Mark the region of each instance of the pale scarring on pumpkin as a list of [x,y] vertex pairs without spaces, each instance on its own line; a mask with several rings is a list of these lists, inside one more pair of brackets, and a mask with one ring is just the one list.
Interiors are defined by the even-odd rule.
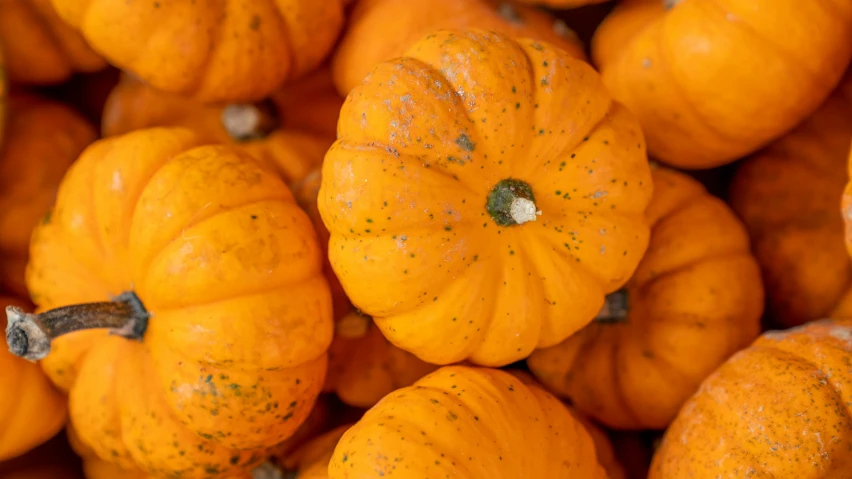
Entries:
[[541,210],[537,210],[535,203],[529,199],[523,198],[515,198],[510,205],[510,214],[513,220],[518,224],[522,224],[531,221],[536,221],[536,217],[542,214]]

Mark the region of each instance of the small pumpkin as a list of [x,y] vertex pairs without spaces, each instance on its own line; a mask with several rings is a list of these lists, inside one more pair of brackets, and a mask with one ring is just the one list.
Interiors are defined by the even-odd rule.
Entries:
[[[0,396],[0,462],[21,455],[48,440],[61,430],[66,421],[67,415],[66,400],[54,387],[38,365],[14,356],[4,349],[0,347],[0,391],[4,391]],[[10,297],[0,295],[0,306],[4,307],[12,305],[22,308],[29,308],[26,304]],[[4,317],[0,321],[0,330],[5,330],[6,322]]]
[[335,83],[340,93],[346,95],[363,81],[375,65],[399,57],[414,43],[428,34],[441,29],[468,29],[475,28],[499,32],[521,38],[531,38],[550,43],[565,50],[575,58],[586,59],[583,47],[574,33],[560,20],[555,19],[543,11],[523,6],[511,1],[484,0],[362,0],[356,3],[349,17],[348,25],[332,58],[332,67]]
[[629,112],[610,98],[592,67],[559,49],[533,40],[513,40],[499,33],[442,31],[417,42],[403,57],[378,66],[366,82],[351,92],[342,109],[337,142],[329,150],[323,166],[318,208],[330,233],[329,256],[333,269],[354,305],[372,318],[390,342],[432,364],[448,364],[468,359],[479,365],[502,366],[527,357],[535,348],[553,346],[591,321],[608,293],[619,289],[629,277],[647,245],[648,227],[643,214],[653,188],[641,132]]
[[801,122],[819,106],[839,82],[852,56],[852,4],[846,0],[823,0],[804,2],[797,0],[727,0],[720,2],[693,0],[628,0],[619,3],[598,29],[592,42],[592,55],[610,92],[636,115],[647,138],[650,155],[672,165],[685,168],[708,168],[728,163],[755,151]]
[[345,403],[353,407],[369,408],[376,404],[381,398],[395,390],[412,384],[422,377],[436,370],[438,366],[424,362],[415,356],[392,345],[373,323],[372,319],[356,311],[352,311],[335,324],[335,335],[329,350],[329,367],[324,390],[335,393]]
[[329,464],[336,446],[343,435],[353,424],[344,424],[306,443],[282,460],[282,467],[291,473],[288,477],[295,479],[329,479]]
[[30,236],[33,230],[53,205],[57,188],[65,172],[82,151],[97,138],[95,130],[80,114],[61,103],[34,95],[17,93],[10,98],[7,106],[9,115],[3,144],[0,148],[0,286],[20,296],[27,296],[24,275],[28,254]]
[[103,136],[111,136],[149,127],[161,126],[190,128],[206,142],[235,145],[278,172],[287,183],[299,180],[321,164],[323,156],[333,141],[337,118],[342,101],[332,88],[319,91],[307,84],[297,85],[278,97],[254,104],[233,104],[224,106],[206,105],[189,98],[156,90],[133,76],[125,74],[111,93],[105,106],[102,126]]
[[384,398],[342,436],[328,466],[329,478],[334,479],[386,476],[403,469],[407,477],[444,477],[449,474],[459,478],[579,477],[590,479],[606,478],[607,474],[596,459],[593,440],[583,426],[558,399],[537,386],[527,384],[505,371],[461,366],[446,366],[419,380],[412,386],[395,391]]
[[1,0],[0,5],[0,43],[7,62],[7,73],[11,81],[17,83],[43,85],[61,83],[77,72],[94,72],[107,66],[106,61],[93,51],[86,43],[82,36],[61,19],[51,5],[51,0]]
[[530,369],[549,391],[568,399],[579,412],[616,429],[662,429],[674,418],[682,403],[694,393],[701,381],[732,354],[750,344],[759,334],[764,299],[758,264],[749,251],[749,239],[741,222],[721,200],[710,195],[698,182],[683,174],[664,168],[653,168],[655,192],[646,214],[651,227],[650,244],[636,271],[624,289],[609,295],[604,306],[592,323],[554,347],[535,351],[527,361]]
[[343,0],[231,0],[224,2],[116,2],[112,0],[51,0],[61,17],[81,32],[90,45],[115,65],[136,75],[156,88],[211,103],[260,101],[285,82],[305,75],[317,68],[332,49],[343,25]]
[[752,346],[736,354],[705,380],[694,396],[685,404],[665,434],[652,463],[649,479],[680,478],[708,479],[722,477],[765,477],[815,479],[846,478],[852,470],[852,409],[849,402],[852,380],[849,370],[852,359],[852,323],[824,319],[789,330],[765,332]]
[[852,265],[844,248],[842,215],[838,214],[838,205],[847,179],[846,164],[852,137],[852,73],[849,73],[826,102],[810,117],[790,132],[742,163],[731,182],[730,203],[749,230],[755,255],[760,263],[767,292],[769,317],[777,324],[788,327],[829,316],[836,317],[834,311],[841,299],[852,287]]
[[288,438],[307,417],[322,387],[332,332],[331,304],[327,282],[322,276],[320,250],[309,221],[281,179],[235,148],[220,145],[198,146],[202,141],[189,130],[153,128],[95,142],[83,153],[62,182],[53,214],[34,232],[26,282],[41,312],[38,316],[7,309],[11,325],[6,337],[11,351],[33,360],[49,353],[41,363],[53,381],[70,395],[70,417],[80,439],[100,457],[121,467],[163,476],[220,477],[236,474],[262,460],[268,448]]

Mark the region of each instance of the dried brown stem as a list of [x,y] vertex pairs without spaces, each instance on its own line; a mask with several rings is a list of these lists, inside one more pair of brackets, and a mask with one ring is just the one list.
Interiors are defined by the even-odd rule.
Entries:
[[222,112],[221,117],[222,124],[232,139],[239,142],[255,140],[265,138],[279,126],[280,122],[276,106],[269,100],[251,104],[232,104],[225,107]]
[[113,301],[66,306],[37,314],[27,313],[16,306],[6,306],[8,322],[6,330],[6,339],[9,350],[12,354],[30,360],[38,360],[44,358],[50,351],[51,340],[72,332],[89,329],[110,329],[114,334],[133,339],[141,339],[147,327],[149,314],[135,293],[127,292],[116,297]]

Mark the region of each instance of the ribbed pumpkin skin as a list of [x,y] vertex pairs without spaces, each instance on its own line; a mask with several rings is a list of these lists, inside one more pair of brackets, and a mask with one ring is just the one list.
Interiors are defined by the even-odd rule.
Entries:
[[34,95],[17,93],[8,99],[8,119],[5,132],[5,139],[0,149],[0,287],[23,297],[28,296],[24,278],[31,233],[48,212],[53,204],[58,186],[67,169],[84,149],[97,138],[96,130],[79,114],[61,103]]
[[403,475],[402,477],[453,477],[461,479],[540,477],[574,477],[588,479],[602,479],[608,476],[595,457],[594,443],[586,430],[560,401],[539,387],[528,385],[505,371],[449,365],[425,377],[412,386],[395,391],[384,398],[343,435],[335,450],[328,469],[330,479],[350,479],[368,477]]
[[848,259],[843,240],[843,219],[837,208],[847,179],[846,167],[852,136],[852,75],[848,74],[839,87],[815,113],[789,133],[742,163],[734,177],[730,191],[730,204],[748,227],[755,254],[761,266],[766,287],[770,317],[782,325],[789,327],[825,317],[837,317],[835,308],[852,286],[852,264]]
[[[386,395],[400,388],[409,386],[422,377],[436,370],[438,366],[427,363],[390,343],[382,334],[370,318],[358,317],[357,313],[353,312],[337,323],[338,328],[329,350],[329,366],[324,391],[333,392],[345,403],[351,406],[363,408],[370,408]],[[354,334],[345,334],[339,326],[344,325],[351,317],[357,322],[365,322],[364,330]]]
[[[341,113],[337,141],[328,152],[323,166],[318,208],[330,233],[329,256],[333,269],[354,305],[373,318],[390,342],[432,364],[449,364],[467,359],[479,365],[502,366],[527,357],[535,348],[552,346],[587,324],[602,306],[604,295],[619,288],[629,278],[647,244],[648,228],[643,213],[651,194],[652,185],[641,133],[628,111],[611,100],[595,72],[586,64],[553,47],[530,40],[515,41],[497,33],[443,31],[424,38],[403,57],[378,66],[367,81],[349,95]],[[534,221],[503,227],[488,207],[488,197],[506,181],[528,184],[540,213]]]
[[340,93],[345,95],[358,86],[375,66],[403,55],[408,48],[423,37],[438,30],[447,29],[479,29],[499,32],[519,38],[531,38],[552,44],[563,49],[576,58],[585,59],[585,53],[578,39],[564,24],[544,12],[508,1],[488,0],[361,0],[355,4],[339,46],[332,57],[332,67],[335,83]]
[[96,142],[83,153],[62,182],[53,215],[34,232],[27,281],[34,300],[42,311],[65,305],[107,300],[124,291],[134,291],[152,315],[142,341],[129,340],[97,330],[75,332],[58,338],[42,364],[55,383],[70,393],[70,417],[81,440],[103,459],[154,474],[188,477],[227,477],[259,462],[267,449],[289,437],[310,412],[323,383],[332,331],[331,298],[321,271],[321,253],[307,216],[299,209],[285,183],[250,157],[226,146],[197,146],[201,140],[188,130],[154,128]]
[[273,102],[284,123],[262,138],[242,140],[233,138],[223,124],[223,106],[207,105],[192,99],[154,89],[126,73],[110,94],[104,109],[102,125],[103,136],[111,136],[151,127],[182,127],[190,129],[207,142],[234,145],[275,170],[288,184],[302,179],[321,164],[323,156],[333,142],[338,112],[343,101],[332,88],[317,91],[310,85],[303,83],[284,88],[285,92],[273,97]]
[[1,0],[0,5],[0,44],[6,57],[8,78],[15,83],[42,85],[61,83],[66,80],[75,72],[94,72],[107,66],[106,61],[93,51],[86,43],[82,36],[61,19],[51,5],[51,0]]
[[531,370],[550,392],[569,399],[578,412],[616,429],[663,429],[674,417],[682,404],[694,393],[701,381],[732,354],[750,344],[759,334],[764,300],[758,265],[749,250],[749,240],[743,225],[722,201],[712,196],[697,182],[684,174],[658,166],[652,170],[655,192],[646,214],[651,227],[651,244],[627,286],[627,316],[613,323],[596,320],[555,347],[535,351],[527,361]]
[[258,101],[269,95],[284,82],[305,75],[319,66],[331,50],[343,25],[343,2],[339,0],[227,0],[169,1],[52,0],[54,7],[63,19],[81,32],[90,45],[113,64],[136,75],[158,89],[193,97],[205,102]]
[[[0,396],[0,461],[4,461],[23,454],[54,436],[65,424],[67,417],[67,409],[66,398],[55,389],[48,378],[37,364],[14,356],[4,346],[0,348],[0,391],[4,392]],[[27,308],[23,302],[9,296],[0,296],[0,312],[10,305]],[[6,317],[3,313],[0,317],[0,331],[6,331]]]
[[852,376],[848,373],[852,360],[852,323],[824,319],[790,330],[765,332],[752,346],[736,354],[704,381],[698,391],[684,406],[666,433],[652,463],[649,479],[689,478],[708,479],[735,477],[822,479],[847,478],[852,470]]
[[755,151],[793,127],[813,112],[837,85],[852,55],[852,4],[846,0],[720,0],[716,1],[682,0],[666,11],[663,0],[628,0],[621,2],[595,33],[592,52],[609,92],[636,115],[647,137],[649,154],[662,161],[682,168],[708,168],[728,163]]

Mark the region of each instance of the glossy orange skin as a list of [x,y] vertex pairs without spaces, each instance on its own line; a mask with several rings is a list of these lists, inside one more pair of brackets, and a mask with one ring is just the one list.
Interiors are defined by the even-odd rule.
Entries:
[[5,140],[0,150],[0,287],[21,296],[27,296],[24,273],[28,256],[30,236],[33,230],[53,205],[58,185],[66,171],[79,155],[97,136],[95,129],[77,112],[59,102],[32,95],[19,93],[10,98],[7,106],[9,115],[5,133]]
[[654,196],[646,214],[652,227],[649,247],[627,287],[629,315],[620,323],[594,322],[556,346],[534,352],[527,361],[531,370],[551,392],[570,399],[577,411],[615,429],[663,429],[674,417],[682,404],[694,393],[701,381],[732,354],[750,344],[759,335],[764,299],[758,264],[749,251],[749,238],[741,222],[721,200],[712,196],[696,181],[684,174],[660,167],[653,169]]
[[843,220],[838,208],[847,178],[846,167],[852,136],[852,75],[847,75],[838,88],[814,114],[790,132],[742,163],[733,179],[730,191],[730,204],[749,229],[753,249],[762,269],[768,300],[768,310],[773,321],[787,327],[826,317],[838,317],[832,312],[852,285],[852,264],[848,259],[843,240]]
[[118,67],[135,74],[158,89],[193,97],[205,102],[257,101],[269,95],[284,82],[305,75],[319,66],[332,48],[343,25],[343,2],[339,0],[207,0],[171,2],[117,2],[113,0],[51,0],[57,11],[69,24],[80,30],[91,46]]
[[403,387],[409,386],[422,377],[436,370],[438,366],[424,362],[415,356],[391,344],[369,318],[361,317],[353,311],[348,317],[338,322],[338,326],[344,324],[350,319],[367,323],[363,330],[352,334],[346,334],[339,326],[329,350],[329,367],[324,391],[333,392],[345,403],[351,406],[363,408],[371,407],[387,394]]
[[6,58],[8,75],[11,81],[17,83],[43,85],[60,83],[66,80],[75,72],[94,72],[107,66],[107,62],[88,46],[82,36],[61,19],[51,5],[51,0],[2,0],[0,4],[0,43]]
[[124,291],[134,290],[152,316],[142,341],[127,340],[98,329],[69,334],[56,340],[42,364],[53,381],[70,394],[70,415],[80,439],[100,457],[124,468],[137,468],[149,473],[187,477],[226,477],[258,463],[266,449],[291,436],[308,415],[323,384],[332,332],[331,299],[321,268],[321,252],[308,219],[280,178],[237,149],[225,146],[196,146],[202,141],[189,130],[154,128],[96,142],[83,153],[62,182],[53,215],[34,232],[27,281],[34,300],[41,310],[72,304],[106,300]]
[[[4,391],[0,396],[0,461],[4,461],[21,455],[51,438],[64,426],[67,418],[66,399],[53,386],[50,381],[37,364],[14,356],[3,346],[0,350],[0,391]],[[26,304],[12,297],[0,296],[0,307],[4,312],[6,306],[11,305],[29,309]],[[3,313],[0,318],[0,331],[6,331],[6,317]]]
[[627,106],[638,118],[647,137],[649,154],[662,161],[682,168],[708,168],[728,163],[753,152],[796,125],[814,111],[837,85],[852,55],[852,4],[846,0],[721,0],[715,1],[683,0],[668,11],[663,7],[663,0],[628,0],[621,2],[597,30],[592,45],[593,57],[612,96]]
[[488,478],[553,477],[574,477],[588,479],[602,479],[608,476],[595,457],[595,446],[587,431],[558,399],[535,385],[528,385],[505,371],[449,365],[423,378],[412,386],[392,392],[365,414],[363,418],[345,433],[335,449],[328,471],[331,479],[373,477],[398,473],[420,477]]
[[687,478],[704,479],[731,477],[825,479],[847,478],[852,470],[852,411],[850,407],[852,384],[849,368],[852,363],[852,323],[832,320],[823,320],[785,331],[772,331],[764,334],[750,347],[736,354],[703,382],[699,390],[684,406],[666,433],[652,463],[649,479]]
[[[648,227],[643,215],[652,187],[641,131],[626,109],[611,101],[596,73],[586,64],[553,47],[530,40],[515,41],[496,33],[442,31],[420,41],[402,58],[378,66],[365,83],[352,91],[342,109],[337,142],[328,150],[323,167],[318,209],[330,232],[329,255],[332,266],[353,304],[372,317],[390,342],[435,365],[469,360],[480,365],[502,366],[528,356],[535,348],[552,346],[584,326],[600,310],[605,294],[619,288],[629,278],[647,244]],[[484,206],[494,185],[508,177],[530,184],[540,214],[536,221],[507,227],[497,225]]]
[[[263,138],[240,141],[231,137],[222,122],[223,106],[206,105],[192,99],[156,90],[130,75],[123,75],[118,85],[113,89],[105,105],[102,123],[103,136],[111,136],[145,128],[158,126],[183,127],[193,130],[206,142],[234,145],[276,170],[287,183],[300,180],[321,164],[324,154],[333,142],[338,112],[343,101],[334,90],[313,91],[310,85],[304,84],[288,89],[274,101],[285,123]],[[311,113],[316,102],[322,105],[320,112],[323,116]],[[300,121],[303,111],[306,118]]]
[[583,47],[575,35],[562,22],[539,10],[498,0],[361,0],[355,4],[339,46],[332,57],[332,69],[336,86],[341,94],[346,95],[362,82],[375,66],[403,55],[409,47],[425,36],[441,29],[479,29],[498,32],[520,38],[531,38],[552,44],[567,51],[576,58],[585,59]]

